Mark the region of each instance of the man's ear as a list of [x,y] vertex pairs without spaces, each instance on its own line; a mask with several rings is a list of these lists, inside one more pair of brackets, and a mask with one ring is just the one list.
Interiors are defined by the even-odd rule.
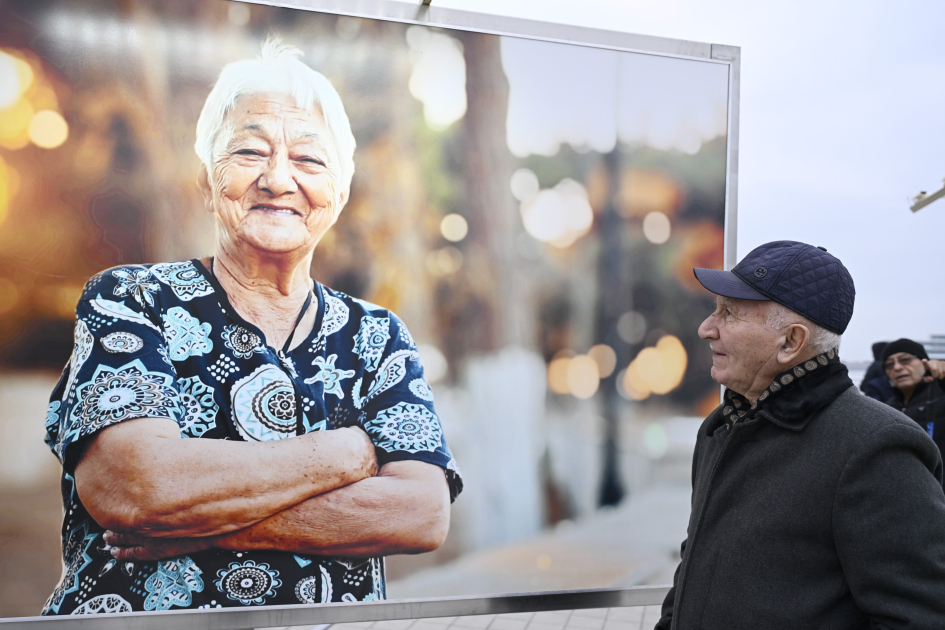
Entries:
[[808,344],[811,337],[811,333],[807,326],[799,323],[795,323],[788,326],[786,330],[783,344],[778,353],[778,361],[783,364],[790,364],[795,362],[806,354],[808,350]]
[[198,170],[197,181],[198,187],[204,200],[207,210],[212,213],[213,212],[212,201],[212,190],[210,182],[209,173],[205,165],[202,162]]

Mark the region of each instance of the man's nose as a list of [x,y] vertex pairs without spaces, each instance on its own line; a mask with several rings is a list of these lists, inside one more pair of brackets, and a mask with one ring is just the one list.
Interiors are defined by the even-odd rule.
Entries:
[[299,190],[293,175],[289,158],[287,152],[281,151],[274,151],[269,160],[265,170],[258,180],[259,188],[268,192],[275,197]]
[[713,314],[705,319],[700,325],[698,331],[699,337],[706,340],[717,339],[718,337],[717,329],[715,325],[715,315]]

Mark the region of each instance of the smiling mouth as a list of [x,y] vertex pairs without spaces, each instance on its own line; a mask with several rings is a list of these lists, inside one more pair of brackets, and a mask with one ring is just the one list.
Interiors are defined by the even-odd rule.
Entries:
[[266,204],[258,204],[260,205],[255,205],[250,208],[251,211],[259,211],[276,216],[295,216],[302,217],[301,213],[291,208],[285,207],[265,205]]

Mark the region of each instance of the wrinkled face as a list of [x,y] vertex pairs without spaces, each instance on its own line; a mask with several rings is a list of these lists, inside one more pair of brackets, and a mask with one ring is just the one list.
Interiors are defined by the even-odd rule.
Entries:
[[347,198],[347,190],[339,190],[336,161],[331,139],[320,108],[310,111],[299,109],[290,95],[254,94],[240,97],[224,121],[224,146],[209,177],[209,190],[211,209],[217,219],[224,245],[248,246],[265,254],[309,253],[337,218]]
[[884,363],[884,371],[894,387],[910,392],[923,380],[926,368],[920,359],[910,353],[900,352],[889,356]]
[[719,383],[743,395],[755,390],[761,392],[782,369],[777,362],[777,355],[784,338],[780,330],[766,326],[765,322],[771,302],[733,299],[718,296],[716,310],[700,325],[699,332],[700,337],[709,341],[713,359],[712,378]]

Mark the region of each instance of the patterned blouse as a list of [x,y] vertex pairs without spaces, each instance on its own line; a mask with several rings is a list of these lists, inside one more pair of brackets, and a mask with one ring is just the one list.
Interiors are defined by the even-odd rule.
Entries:
[[43,614],[71,614],[372,600],[385,598],[384,558],[349,558],[314,556],[277,551],[235,551],[212,549],[158,562],[116,562],[101,537],[105,530],[90,517],[76,492],[73,475],[78,442],[113,424],[140,417],[173,419],[184,438],[256,441],[287,439],[306,433],[359,424],[372,438],[380,465],[399,460],[419,460],[444,468],[453,500],[462,489],[462,481],[443,434],[415,344],[404,324],[391,312],[315,283],[312,301],[317,301],[318,315],[309,337],[292,350],[277,350],[265,344],[263,332],[236,313],[214,276],[198,260],[122,267],[104,271],[88,281],[77,308],[74,351],[51,398],[46,419],[47,443],[63,464],[62,489],[64,512],[62,535],[64,575],[45,606]]

